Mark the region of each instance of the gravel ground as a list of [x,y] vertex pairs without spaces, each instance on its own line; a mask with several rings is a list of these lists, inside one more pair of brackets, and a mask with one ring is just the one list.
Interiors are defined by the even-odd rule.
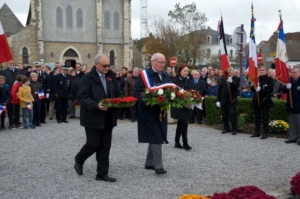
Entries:
[[295,144],[285,144],[284,139],[276,138],[270,138],[263,140],[250,138],[249,135],[241,134],[234,136],[230,134],[221,135],[220,131],[201,125],[195,124],[189,125],[189,144],[194,148],[190,151],[173,148],[176,124],[169,124],[168,137],[170,144],[163,146],[163,156],[165,169],[169,172],[165,175],[158,176],[152,171],[143,169],[148,144],[138,144],[137,139],[137,123],[132,123],[128,120],[118,121],[118,125],[113,132],[113,140],[110,158],[110,168],[109,175],[118,179],[116,183],[99,182],[94,180],[96,173],[96,162],[95,157],[89,158],[84,165],[84,175],[78,177],[73,168],[75,155],[86,140],[84,130],[79,124],[79,119],[70,119],[68,124],[58,124],[54,121],[49,121],[41,127],[34,129],[20,129],[0,131],[0,192],[1,198],[93,198],[116,199],[124,198],[135,199],[141,198],[160,199],[174,199],[185,193],[190,194],[195,193],[201,195],[211,195],[216,192],[226,192],[235,187],[246,185],[255,185],[269,193],[289,186],[289,181],[299,170],[299,154],[300,147]]

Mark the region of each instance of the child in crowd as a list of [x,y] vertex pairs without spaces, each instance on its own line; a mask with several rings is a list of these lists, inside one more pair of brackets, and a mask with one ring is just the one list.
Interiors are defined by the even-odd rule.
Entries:
[[29,114],[29,127],[31,128],[35,128],[34,124],[33,123],[33,109],[32,111],[33,102],[34,100],[32,95],[31,94],[30,82],[30,78],[28,77],[23,77],[21,83],[22,81],[22,85],[19,89],[18,95],[20,102],[20,106],[22,109],[23,117],[23,121],[24,129],[28,129],[27,121],[26,117],[27,115],[27,111]]
[[5,128],[4,124],[5,118],[5,114],[6,110],[9,105],[10,97],[10,89],[9,85],[5,83],[6,81],[6,77],[1,75],[0,78],[0,87],[2,90],[2,97],[0,99],[0,105],[2,106],[1,121],[1,129],[4,130]]
[[41,126],[40,121],[40,114],[41,104],[40,97],[46,97],[38,93],[43,90],[42,84],[37,81],[38,79],[38,74],[34,72],[33,71],[30,75],[31,83],[30,82],[31,93],[34,99],[33,106],[33,123],[34,125],[39,127]]
[[212,78],[211,81],[211,85],[208,89],[207,94],[207,96],[217,96],[218,86],[219,88],[217,81],[217,79],[216,78]]
[[21,82],[22,77],[24,77],[23,75],[19,74],[18,76],[17,74],[16,80],[12,86],[10,93],[11,98],[10,99],[10,105],[8,110],[9,124],[9,129],[20,128],[19,120],[20,118],[20,102],[17,94],[20,86],[22,85]]

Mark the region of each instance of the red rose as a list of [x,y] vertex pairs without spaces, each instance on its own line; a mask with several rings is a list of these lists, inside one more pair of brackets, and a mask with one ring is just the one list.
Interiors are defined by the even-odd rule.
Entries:
[[160,103],[164,101],[164,97],[162,96],[158,96],[157,100],[159,101],[157,102],[161,102]]
[[109,77],[106,78],[107,81],[111,81],[112,79]]
[[181,96],[181,94],[179,91],[177,92],[176,93],[177,96]]

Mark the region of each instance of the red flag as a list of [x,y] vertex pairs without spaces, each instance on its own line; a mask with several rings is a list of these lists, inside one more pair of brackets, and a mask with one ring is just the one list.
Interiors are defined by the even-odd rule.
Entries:
[[249,56],[248,61],[249,65],[248,70],[248,77],[249,81],[253,84],[255,88],[258,87],[258,69],[257,56],[257,52],[256,47],[254,29],[255,31],[255,19],[252,15],[251,23],[251,27],[250,36],[251,39],[249,43]]
[[279,33],[278,36],[277,47],[276,52],[275,67],[276,77],[280,82],[285,83],[290,83],[289,72],[287,65],[288,58],[287,55],[286,47],[285,38],[283,27],[283,21],[281,20],[279,25],[278,28]]
[[220,36],[219,40],[220,44],[221,55],[220,59],[221,63],[221,68],[223,71],[223,72],[225,79],[227,79],[229,74],[227,70],[231,67],[228,57],[227,53],[225,37],[224,29],[223,24],[223,20],[221,16],[220,26],[219,24]]
[[6,62],[12,60],[13,60],[13,59],[10,48],[8,44],[7,39],[2,26],[1,21],[0,22],[0,63]]

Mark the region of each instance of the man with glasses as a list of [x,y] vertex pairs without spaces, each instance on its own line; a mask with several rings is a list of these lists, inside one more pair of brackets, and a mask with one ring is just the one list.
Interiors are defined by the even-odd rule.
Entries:
[[271,98],[271,95],[273,91],[274,83],[273,78],[267,76],[267,71],[265,67],[261,66],[258,70],[259,75],[258,82],[258,86],[255,88],[252,84],[251,89],[254,93],[252,101],[251,106],[254,110],[255,118],[255,131],[251,137],[260,137],[260,120],[261,114],[262,112],[263,126],[263,131],[264,131],[262,136],[261,139],[265,139],[268,137],[269,127],[269,109],[274,106],[273,102]]
[[115,108],[110,109],[102,105],[100,101],[106,98],[113,98],[117,97],[117,83],[115,73],[109,69],[110,60],[105,54],[98,54],[95,58],[95,65],[88,74],[86,74],[80,79],[78,89],[78,99],[81,105],[80,125],[85,128],[86,138],[86,143],[75,157],[75,163],[74,168],[78,175],[83,175],[83,165],[86,160],[96,152],[97,168],[97,174],[95,180],[98,181],[114,182],[117,180],[108,176],[109,164],[109,156],[111,145],[113,127],[117,126],[117,109]]
[[151,87],[165,83],[170,83],[171,79],[167,72],[163,71],[165,63],[166,63],[165,56],[159,53],[155,53],[151,58],[151,67],[145,70],[143,73],[147,73],[142,79],[142,72],[136,80],[135,89],[135,95],[138,99],[138,141],[141,143],[149,143],[148,148],[145,165],[145,169],[155,170],[156,175],[168,173],[164,168],[162,160],[162,143],[168,143],[167,138],[167,117],[163,117],[160,122],[159,116],[161,112],[159,105],[153,106],[147,106],[143,100],[142,101],[142,96],[145,90],[148,86],[146,84],[143,80],[143,78],[147,78],[151,79],[152,84]]

